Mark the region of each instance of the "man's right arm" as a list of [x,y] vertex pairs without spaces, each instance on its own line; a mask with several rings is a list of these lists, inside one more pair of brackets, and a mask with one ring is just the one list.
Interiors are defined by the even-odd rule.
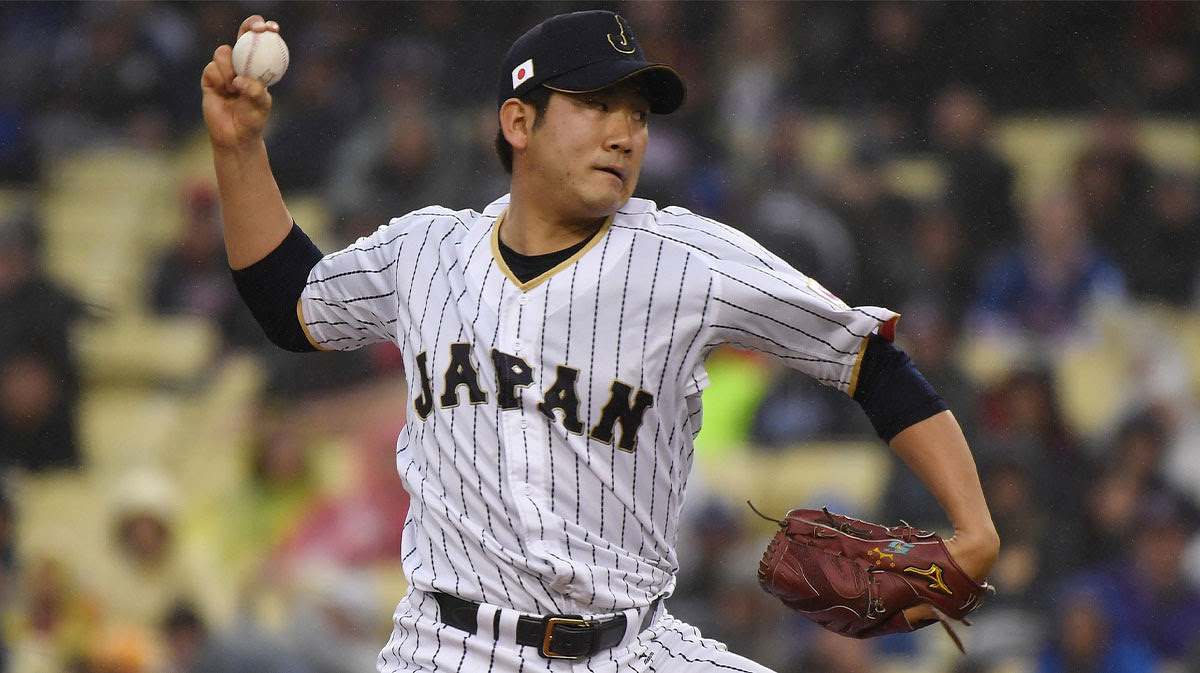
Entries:
[[[270,340],[282,348],[294,351],[318,350],[299,319],[299,299],[310,271],[323,255],[294,223],[286,207],[270,167],[263,135],[273,99],[259,80],[234,75],[231,46],[221,44],[202,74],[203,112],[210,139],[221,204],[224,235],[228,260],[240,295]],[[249,31],[279,31],[276,22],[267,22],[259,15],[251,15],[239,26],[238,37]]]
[[[203,112],[213,151],[214,166],[221,200],[224,234],[229,264],[233,270],[243,269],[264,258],[288,236],[293,224],[270,168],[263,134],[272,103],[271,96],[260,81],[235,75],[232,63],[232,47],[221,44],[202,74]],[[253,14],[240,25],[238,37],[248,31],[278,31],[278,25]]]

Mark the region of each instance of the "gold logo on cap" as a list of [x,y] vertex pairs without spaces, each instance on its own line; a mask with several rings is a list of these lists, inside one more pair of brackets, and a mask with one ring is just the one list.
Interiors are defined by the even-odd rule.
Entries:
[[636,49],[633,45],[629,43],[621,17],[615,16],[617,22],[620,29],[620,37],[619,42],[614,40],[614,36],[610,33],[606,35],[611,46],[617,51],[624,54],[631,54],[635,53]]

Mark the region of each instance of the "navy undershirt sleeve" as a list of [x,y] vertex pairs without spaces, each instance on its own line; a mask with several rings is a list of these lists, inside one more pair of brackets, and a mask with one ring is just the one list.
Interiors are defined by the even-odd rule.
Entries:
[[261,260],[244,269],[232,270],[233,279],[240,295],[271,342],[288,351],[303,352],[317,350],[306,337],[297,314],[297,304],[311,270],[324,255],[302,230],[293,222],[292,229],[280,245]]
[[903,430],[948,408],[943,400],[921,374],[907,354],[886,339],[871,333],[861,361],[856,388],[853,397],[863,408],[877,433],[885,442],[889,442]]

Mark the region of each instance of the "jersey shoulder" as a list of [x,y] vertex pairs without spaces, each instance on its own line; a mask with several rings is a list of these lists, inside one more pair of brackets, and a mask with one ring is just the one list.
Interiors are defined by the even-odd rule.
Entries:
[[641,235],[657,237],[671,244],[685,249],[709,265],[742,264],[770,269],[786,267],[784,262],[747,234],[729,225],[698,214],[686,208],[675,206],[660,208],[652,201],[641,199],[631,199],[619,212],[614,224],[634,229]]
[[448,233],[458,230],[464,235],[472,229],[481,219],[486,219],[489,223],[493,218],[489,218],[471,209],[455,210],[437,205],[431,205],[413,211],[404,215],[393,218],[383,228],[410,232],[428,230],[435,233]]

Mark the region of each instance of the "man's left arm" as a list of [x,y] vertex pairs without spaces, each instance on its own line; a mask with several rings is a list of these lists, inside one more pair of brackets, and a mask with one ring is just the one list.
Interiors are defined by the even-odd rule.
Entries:
[[984,581],[995,562],[999,551],[999,539],[984,497],[976,466],[967,442],[958,423],[950,410],[935,414],[900,431],[889,443],[890,447],[916,474],[935,497],[954,527],[954,536],[946,541],[947,550],[969,576],[978,581]]
[[879,435],[916,474],[935,497],[954,527],[954,536],[946,541],[948,551],[968,575],[980,582],[985,579],[998,555],[999,541],[983,493],[974,459],[960,426],[943,400],[923,377],[906,353],[878,334],[872,334],[865,342],[851,393],[863,408]]

